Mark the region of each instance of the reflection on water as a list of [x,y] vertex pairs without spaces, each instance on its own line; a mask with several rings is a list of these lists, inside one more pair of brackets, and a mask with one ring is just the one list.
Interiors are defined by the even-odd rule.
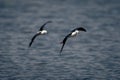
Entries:
[[[90,0],[92,1],[86,0],[58,0],[54,1],[44,0],[1,0],[0,3],[0,61],[0,80],[119,80],[120,68],[120,53],[119,55],[120,49],[120,33],[119,29],[120,23],[119,24],[120,18],[119,16],[120,12],[120,0]],[[61,47],[60,43],[65,35],[73,29],[80,26],[87,28],[87,33],[82,33],[73,38],[70,38],[67,42],[65,46],[61,56],[59,56],[59,51]],[[52,20],[54,22],[44,27],[47,29],[49,34],[36,38],[34,43],[31,48],[28,48],[28,43],[29,45],[30,40],[42,24],[48,20]]]

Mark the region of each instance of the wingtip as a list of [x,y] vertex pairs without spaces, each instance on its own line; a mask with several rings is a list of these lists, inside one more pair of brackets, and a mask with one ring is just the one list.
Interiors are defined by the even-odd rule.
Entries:
[[85,32],[87,32],[86,28],[84,31]]
[[30,48],[31,47],[31,43],[29,43],[28,47]]
[[81,31],[87,32],[87,30],[85,28],[81,27],[77,29]]

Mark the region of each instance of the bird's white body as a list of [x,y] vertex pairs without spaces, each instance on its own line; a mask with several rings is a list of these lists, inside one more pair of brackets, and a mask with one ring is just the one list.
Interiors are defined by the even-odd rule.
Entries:
[[45,25],[52,22],[53,21],[48,21],[42,25],[39,29],[39,30],[32,38],[30,44],[29,42],[29,46],[30,48],[32,44],[37,36],[42,35],[43,35],[47,34],[47,30],[44,30]]
[[47,30],[43,30],[42,29],[41,34],[47,34]]
[[42,35],[47,34],[47,30],[43,30],[36,33],[40,33]]
[[75,36],[80,32],[78,30],[74,30],[76,31],[72,32],[71,37]]

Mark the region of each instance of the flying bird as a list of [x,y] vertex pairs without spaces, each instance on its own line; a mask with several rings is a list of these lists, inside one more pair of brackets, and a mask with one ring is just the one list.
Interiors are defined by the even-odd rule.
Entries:
[[49,23],[52,23],[52,21],[48,21],[46,22],[41,26],[39,30],[32,38],[30,44],[29,42],[29,46],[30,48],[32,44],[37,36],[42,35],[43,35],[47,34],[47,30],[44,30],[45,25]]
[[80,28],[76,28],[73,30],[66,36],[65,37],[61,43],[62,45],[60,52],[61,53],[67,40],[69,37],[73,37],[77,35],[80,31],[82,31],[87,32],[85,31],[87,30],[82,27],[78,27]]

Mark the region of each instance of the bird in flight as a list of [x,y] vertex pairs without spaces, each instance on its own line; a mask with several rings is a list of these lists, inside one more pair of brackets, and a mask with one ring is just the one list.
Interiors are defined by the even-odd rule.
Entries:
[[32,38],[30,44],[29,42],[29,46],[30,48],[32,44],[37,36],[42,35],[43,35],[47,34],[47,30],[44,30],[45,25],[49,23],[52,23],[52,21],[48,21],[46,22],[41,26],[39,30]]
[[82,28],[84,27],[79,27],[77,28],[76,28],[73,30],[66,36],[65,37],[61,43],[62,45],[60,52],[61,53],[67,40],[69,37],[73,37],[77,35],[80,31],[82,31],[86,32],[86,29]]

